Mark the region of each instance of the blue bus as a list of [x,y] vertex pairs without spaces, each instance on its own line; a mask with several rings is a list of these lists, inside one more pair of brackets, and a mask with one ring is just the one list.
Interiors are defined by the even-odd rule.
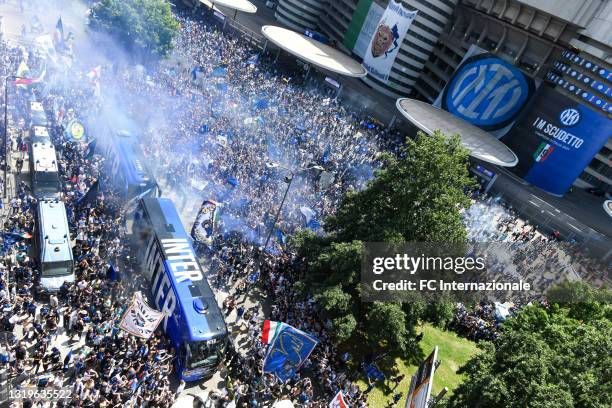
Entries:
[[112,185],[119,190],[120,197],[125,201],[129,201],[137,197],[157,197],[161,195],[160,190],[153,175],[145,164],[144,156],[136,138],[131,133],[124,131],[117,131],[110,141],[100,146],[101,154],[107,159],[106,168],[111,178]]
[[223,315],[195,254],[191,241],[171,200],[164,198],[143,198],[138,200],[138,204],[134,212],[132,228],[132,241],[135,257],[147,280],[151,285],[152,302],[166,315],[162,323],[165,332],[177,353],[176,368],[180,378],[186,381],[194,381],[212,376],[221,364],[228,337],[228,332]]

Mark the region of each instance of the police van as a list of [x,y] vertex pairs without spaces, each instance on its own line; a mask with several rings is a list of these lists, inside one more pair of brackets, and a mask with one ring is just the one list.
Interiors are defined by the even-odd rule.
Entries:
[[74,263],[68,222],[64,203],[58,200],[43,200],[39,202],[36,214],[35,235],[35,246],[38,259],[40,274],[40,283],[44,290],[49,293],[57,292],[65,281],[70,283],[75,281],[74,268]]
[[30,102],[30,126],[48,126],[48,122],[45,110],[41,102],[32,101],[34,102]]
[[33,193],[36,198],[55,198],[59,197],[61,187],[56,152],[53,144],[49,142],[44,142],[32,143],[32,148],[30,154],[30,172],[31,184]]

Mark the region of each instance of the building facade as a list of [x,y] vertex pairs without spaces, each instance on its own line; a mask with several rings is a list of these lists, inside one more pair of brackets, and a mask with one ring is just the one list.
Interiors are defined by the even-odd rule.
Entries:
[[[581,103],[610,117],[608,107],[612,106],[612,79],[592,72],[593,66],[610,73],[612,69],[612,0],[583,0],[567,1],[562,4],[557,0],[402,0],[403,5],[409,10],[418,10],[418,14],[403,42],[392,69],[388,83],[384,84],[369,76],[363,79],[369,86],[390,97],[410,96],[431,102],[436,99],[461,61],[470,46],[475,45],[520,68],[522,72],[538,81],[545,81],[555,86],[555,90]],[[362,20],[373,2],[384,9],[390,0],[330,0],[320,15],[318,29],[337,42],[339,47],[350,53],[345,41],[355,20]],[[594,187],[612,192],[612,141],[609,140],[574,184],[583,188]]]
[[[527,75],[553,85],[556,91],[600,113],[610,115],[612,104],[612,77],[607,73],[612,72],[612,2],[604,0],[584,0],[564,3],[563,7],[553,0],[462,0],[455,11],[452,23],[446,27],[423,69],[414,87],[416,96],[432,103],[444,87],[471,45],[476,45],[518,67]],[[612,138],[607,143],[593,159],[573,185],[584,188],[595,187],[607,191],[612,191]]]
[[[414,86],[430,55],[436,46],[440,35],[453,16],[453,12],[459,0],[401,0],[403,6],[409,10],[418,10],[417,15],[401,45],[396,59],[392,67],[388,82],[384,83],[370,76],[363,79],[368,85],[386,95],[394,98],[411,94]],[[345,36],[353,20],[363,18],[373,3],[385,9],[391,0],[335,0],[330,2],[321,17],[319,24],[321,31],[331,38],[335,39],[339,44],[344,42]],[[353,51],[345,48],[349,52]]]
[[304,31],[305,29],[316,30],[324,10],[327,6],[328,0],[278,0],[275,12],[275,17],[277,21],[288,27],[300,32]]

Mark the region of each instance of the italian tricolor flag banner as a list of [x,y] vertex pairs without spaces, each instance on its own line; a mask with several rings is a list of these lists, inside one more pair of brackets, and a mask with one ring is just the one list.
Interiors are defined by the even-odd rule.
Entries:
[[283,323],[269,320],[265,320],[264,323],[262,333],[262,342],[265,344],[270,344],[282,327]]
[[346,404],[342,390],[340,390],[329,404],[329,408],[348,408],[348,405]]

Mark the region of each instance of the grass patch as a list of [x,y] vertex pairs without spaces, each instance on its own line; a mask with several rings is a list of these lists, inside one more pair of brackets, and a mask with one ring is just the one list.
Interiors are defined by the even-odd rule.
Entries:
[[[450,393],[460,384],[463,379],[461,375],[457,374],[457,370],[472,356],[478,352],[475,342],[459,337],[453,332],[445,331],[428,324],[424,324],[416,329],[417,333],[423,330],[424,338],[419,344],[425,357],[431,353],[436,345],[439,347],[438,359],[442,361],[434,376],[434,385],[432,395],[436,395],[444,387],[449,387]],[[384,373],[387,378],[404,373],[405,377],[396,390],[403,392],[403,399],[395,406],[404,408],[406,400],[406,394],[409,388],[411,377],[417,370],[417,365],[399,357],[387,356],[376,363],[377,367]],[[392,385],[389,380],[382,384],[378,384],[369,394],[368,402],[371,407],[384,408],[393,396]],[[362,389],[367,388],[367,383],[363,375],[357,382]]]

